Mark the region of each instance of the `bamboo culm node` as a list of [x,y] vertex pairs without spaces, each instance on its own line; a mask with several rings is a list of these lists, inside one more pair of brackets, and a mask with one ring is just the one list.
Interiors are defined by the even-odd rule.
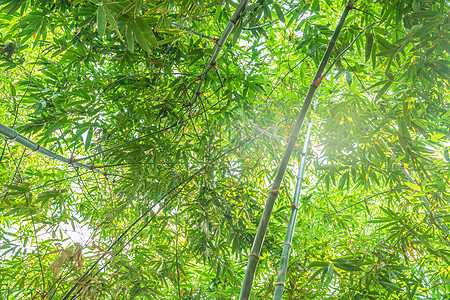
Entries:
[[271,190],[270,193],[271,194],[277,197],[279,193],[279,189],[273,189],[275,190]]

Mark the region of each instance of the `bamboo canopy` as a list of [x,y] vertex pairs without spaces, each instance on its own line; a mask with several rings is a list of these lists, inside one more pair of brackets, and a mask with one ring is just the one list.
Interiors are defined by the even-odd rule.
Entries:
[[[449,234],[449,233],[447,225],[443,222],[441,218],[435,216],[435,212],[431,211],[432,216],[433,214],[433,219],[445,233],[445,237],[446,239]],[[416,182],[405,168],[403,163],[400,161],[398,164],[402,172],[410,183],[414,185],[418,185],[417,184]],[[384,140],[384,139],[380,138],[380,139],[385,146],[389,149],[389,152],[391,156],[394,160],[397,160],[397,157],[394,152],[390,149],[388,145]],[[419,199],[426,204],[426,205],[429,210],[430,206],[430,203],[428,199],[424,196],[420,196]]]

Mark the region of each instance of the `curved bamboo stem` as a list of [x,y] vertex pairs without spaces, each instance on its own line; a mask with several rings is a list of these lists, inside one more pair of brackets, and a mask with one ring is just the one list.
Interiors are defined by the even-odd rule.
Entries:
[[299,132],[302,127],[304,120],[316,90],[322,81],[323,76],[323,72],[335,45],[337,39],[349,12],[354,5],[350,1],[345,8],[343,13],[329,43],[320,65],[316,73],[298,117],[292,131],[284,154],[277,171],[275,178],[268,196],[266,202],[254,240],[250,254],[239,298],[241,300],[247,300],[249,299],[259,257],[266,233],[275,201],[290,158],[297,140]]
[[48,149],[41,146],[37,143],[27,138],[20,134],[16,131],[0,123],[0,134],[4,136],[8,139],[16,142],[24,146],[33,151],[46,156],[52,159],[57,160],[65,164],[78,168],[89,170],[106,176],[107,173],[98,169],[97,169],[95,165],[89,165],[82,163],[78,162],[77,159],[64,157]]
[[293,200],[291,207],[291,211],[289,219],[284,243],[276,282],[274,295],[273,300],[281,300],[283,293],[285,285],[285,279],[287,271],[290,252],[295,229],[296,222],[298,213],[298,209],[300,196],[305,170],[307,151],[311,133],[312,121],[309,121],[308,127],[303,146],[303,150],[301,154],[300,166],[299,167],[296,185]]

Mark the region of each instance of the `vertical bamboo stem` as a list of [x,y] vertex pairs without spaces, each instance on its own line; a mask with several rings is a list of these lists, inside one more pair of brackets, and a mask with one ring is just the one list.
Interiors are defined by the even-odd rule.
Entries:
[[106,176],[106,173],[98,169],[93,165],[87,165],[83,163],[77,162],[77,160],[72,158],[67,158],[39,145],[39,144],[27,138],[20,134],[16,131],[0,123],[0,134],[11,140],[16,142],[28,148],[33,151],[59,161],[65,164],[70,165],[74,167],[88,170],[92,170],[92,171]]
[[298,135],[301,128],[315,92],[322,80],[323,72],[328,61],[337,39],[349,12],[354,7],[350,1],[345,8],[343,13],[329,43],[320,65],[316,73],[298,117],[290,136],[289,141],[279,166],[272,186],[267,198],[265,206],[254,240],[249,258],[239,298],[241,300],[248,300],[250,296],[252,286],[260,253],[264,240],[270,218],[276,198],[290,158],[297,140]]
[[290,252],[296,224],[300,196],[305,170],[307,151],[311,133],[312,121],[309,121],[308,127],[304,142],[297,179],[293,200],[293,205],[292,205],[282,252],[279,269],[275,286],[275,290],[273,300],[281,300],[283,293],[285,285],[285,279],[287,271]]

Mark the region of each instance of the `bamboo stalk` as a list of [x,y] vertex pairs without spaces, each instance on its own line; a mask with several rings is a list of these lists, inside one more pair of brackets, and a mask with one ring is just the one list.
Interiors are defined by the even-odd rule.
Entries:
[[302,127],[305,117],[310,105],[315,92],[322,80],[323,72],[328,61],[337,39],[349,12],[354,7],[351,1],[346,6],[329,43],[320,65],[311,84],[303,105],[300,112],[289,139],[289,141],[277,171],[271,190],[268,195],[261,219],[254,239],[245,274],[240,294],[239,299],[244,300],[249,299],[259,257],[263,242],[267,231],[268,225],[275,201],[290,158],[297,140],[299,132]]
[[102,175],[106,176],[107,173],[98,169],[93,165],[89,165],[79,162],[73,158],[68,158],[60,155],[48,149],[41,146],[37,143],[27,138],[20,134],[16,131],[0,123],[0,134],[4,136],[8,139],[16,142],[24,146],[33,151],[46,156],[52,159],[57,160],[63,163],[74,167],[93,171]]
[[201,93],[201,89],[209,71],[216,66],[216,60],[225,43],[231,32],[234,27],[247,6],[248,0],[240,0],[239,4],[226,26],[219,39],[217,40],[215,49],[209,61],[205,67],[203,73],[200,75],[198,84],[190,102],[191,108],[195,102],[197,98]]
[[309,121],[308,127],[304,142],[297,179],[293,200],[291,207],[291,211],[289,219],[284,243],[275,287],[274,295],[273,300],[281,300],[283,293],[285,285],[285,279],[287,271],[290,252],[295,229],[296,222],[298,213],[298,209],[300,196],[305,170],[306,160],[306,156],[311,133],[312,121]]

